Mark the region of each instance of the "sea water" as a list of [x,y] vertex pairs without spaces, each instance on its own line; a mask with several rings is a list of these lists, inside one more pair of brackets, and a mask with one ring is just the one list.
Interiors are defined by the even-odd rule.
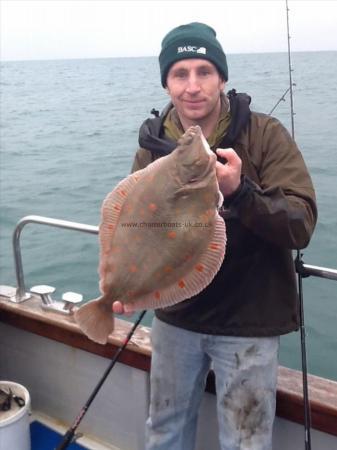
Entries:
[[[169,99],[160,84],[159,70],[156,58],[107,59],[7,62],[1,64],[1,162],[0,283],[16,285],[11,238],[16,222],[24,216],[33,214],[95,225],[99,223],[101,203],[105,196],[129,172],[138,143],[138,129],[153,107],[161,111]],[[309,248],[304,251],[304,261],[311,264],[337,268],[337,116],[335,75],[337,71],[337,52],[313,52],[292,54],[294,87],[295,135],[313,179],[317,194],[319,220]],[[98,236],[29,224],[23,231],[21,239],[26,288],[39,284],[47,284],[57,287],[54,298],[61,298],[62,292],[69,291],[81,292],[86,300],[98,297]],[[336,282],[314,278],[304,279],[304,298],[309,372],[337,380],[337,286]],[[269,54],[228,55],[229,82],[226,88],[248,93],[252,98],[252,109],[269,113],[289,86],[288,61],[286,53]],[[283,365],[294,368],[300,368],[299,332],[282,338],[280,359]],[[290,103],[288,94],[273,113],[290,130]],[[146,324],[150,325],[152,314],[148,311]]]

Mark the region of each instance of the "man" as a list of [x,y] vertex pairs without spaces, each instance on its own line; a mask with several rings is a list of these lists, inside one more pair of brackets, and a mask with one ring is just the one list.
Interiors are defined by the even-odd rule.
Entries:
[[[246,94],[223,93],[228,76],[226,57],[213,29],[203,23],[192,23],[175,28],[164,37],[159,58],[162,84],[172,101],[159,117],[146,120],[140,130],[140,148],[136,155],[132,170],[142,169],[155,159],[171,152],[182,134],[191,125],[199,124],[211,147],[218,154],[217,175],[220,189],[224,197],[221,213],[226,222],[228,242],[225,259],[219,272],[209,286],[197,296],[171,307],[156,311],[152,329],[153,353],[152,357],[150,414],[147,423],[147,450],[194,450],[198,411],[211,363],[216,376],[217,401],[220,445],[222,450],[251,449],[271,449],[275,402],[278,358],[279,336],[298,329],[298,309],[294,268],[291,249],[303,248],[308,244],[316,222],[316,210],[314,189],[300,152],[286,130],[275,118],[249,110],[250,99]],[[123,312],[122,304],[115,302],[114,312]]]

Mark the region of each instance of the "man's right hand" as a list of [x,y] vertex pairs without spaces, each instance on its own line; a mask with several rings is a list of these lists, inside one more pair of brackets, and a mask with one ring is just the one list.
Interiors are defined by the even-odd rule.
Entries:
[[116,314],[128,316],[131,316],[135,313],[131,312],[125,312],[125,309],[123,303],[119,301],[114,301],[112,305],[112,310],[114,314]]
[[118,314],[124,314],[125,312],[123,304],[119,301],[117,301],[112,304],[112,309],[113,313]]

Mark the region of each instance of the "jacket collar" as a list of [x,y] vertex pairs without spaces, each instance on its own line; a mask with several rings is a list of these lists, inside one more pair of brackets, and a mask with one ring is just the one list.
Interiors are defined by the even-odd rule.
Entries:
[[[173,104],[170,102],[164,109],[160,115],[154,118],[148,118],[142,125],[139,132],[139,146],[150,151],[158,157],[167,155],[173,151],[177,145],[176,141],[168,139],[164,134],[163,125],[169,111],[173,108]],[[245,130],[250,118],[250,110],[249,106],[251,99],[251,97],[243,93],[238,93],[233,89],[226,94],[229,101],[231,114],[231,123],[224,138],[221,142],[220,146],[225,148],[232,147],[234,143],[237,139],[241,131]]]

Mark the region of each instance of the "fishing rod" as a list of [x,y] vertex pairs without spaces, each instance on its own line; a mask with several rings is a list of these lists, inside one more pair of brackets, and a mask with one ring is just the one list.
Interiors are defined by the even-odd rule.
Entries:
[[107,377],[122,353],[130,341],[136,329],[140,323],[146,313],[146,310],[143,310],[129,332],[123,343],[122,347],[119,347],[105,372],[96,386],[85,404],[81,410],[71,426],[68,430],[63,437],[63,439],[60,443],[54,450],[63,450],[67,449],[72,442],[75,436],[75,432],[87,411],[91,404],[95,398]]
[[285,97],[288,92],[290,91],[290,87],[286,89],[286,90],[280,98],[272,109],[268,114],[269,115],[271,115],[277,107],[281,102],[281,101],[285,101]]
[[[298,280],[299,311],[300,321],[301,358],[302,366],[302,381],[303,385],[304,415],[305,445],[305,450],[311,450],[311,421],[310,406],[308,388],[308,381],[307,358],[305,332],[304,310],[303,291],[303,287],[302,282],[304,274],[302,256],[301,252],[298,249],[295,264]],[[293,90],[292,70],[290,40],[291,39],[289,29],[289,15],[288,0],[285,0],[286,6],[287,30],[288,56],[289,84],[290,99],[291,119],[291,134],[293,139],[295,139],[294,113]]]
[[[304,312],[303,289],[303,285],[302,281],[304,277],[308,276],[305,271],[301,252],[297,250],[295,264],[298,280],[299,311],[300,323],[301,356],[302,372],[303,397],[305,438],[305,450],[311,450],[311,423],[310,406],[308,388],[308,376],[306,350],[305,329]],[[269,113],[270,116],[277,107],[281,101],[285,101],[285,97],[288,92],[290,93],[291,125],[291,134],[293,139],[295,140],[295,133],[294,118],[295,114],[294,110],[293,91],[293,86],[296,86],[292,79],[292,71],[290,42],[289,21],[289,15],[288,0],[285,0],[286,6],[287,32],[288,56],[289,86]]]

